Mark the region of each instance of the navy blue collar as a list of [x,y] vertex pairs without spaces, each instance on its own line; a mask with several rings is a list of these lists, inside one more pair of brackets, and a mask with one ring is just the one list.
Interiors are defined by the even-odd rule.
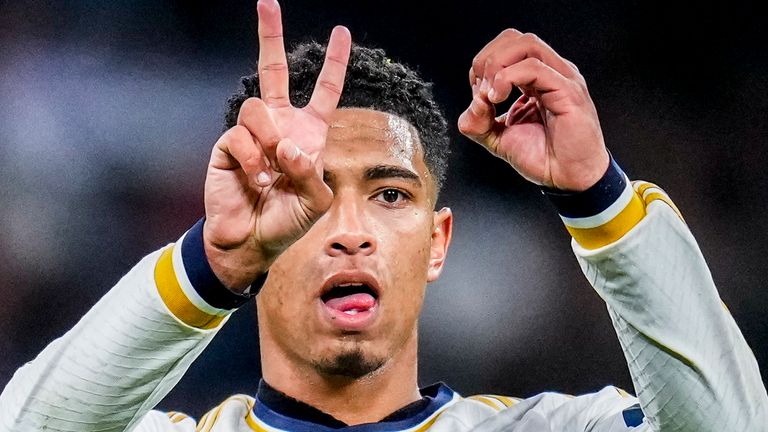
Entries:
[[405,406],[390,414],[378,422],[354,426],[350,426],[328,414],[299,400],[290,397],[272,387],[262,379],[259,384],[254,413],[260,420],[273,427],[299,432],[344,430],[362,432],[405,430],[417,425],[428,418],[452,399],[455,393],[449,387],[442,383],[433,384],[420,390],[422,398]]

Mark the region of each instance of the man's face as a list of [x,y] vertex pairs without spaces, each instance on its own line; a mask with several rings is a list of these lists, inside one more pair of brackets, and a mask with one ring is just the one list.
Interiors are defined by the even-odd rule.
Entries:
[[286,360],[300,367],[310,366],[322,374],[357,378],[379,369],[409,344],[415,349],[417,320],[422,305],[426,284],[439,276],[449,243],[452,218],[449,209],[434,212],[435,183],[424,162],[422,149],[415,128],[399,117],[367,109],[338,109],[331,123],[323,156],[325,179],[335,194],[333,204],[305,235],[285,251],[272,265],[268,280],[257,299],[262,345],[267,341]]

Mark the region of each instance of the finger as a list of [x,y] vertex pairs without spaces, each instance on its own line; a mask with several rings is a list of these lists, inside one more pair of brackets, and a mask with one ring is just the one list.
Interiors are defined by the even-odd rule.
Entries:
[[280,172],[280,166],[276,154],[276,148],[281,138],[279,130],[271,116],[269,110],[264,101],[258,98],[253,97],[246,100],[241,107],[238,116],[237,124],[246,127],[255,140],[260,144],[264,154],[272,170]]
[[529,58],[523,61],[508,67],[496,74],[495,82],[488,94],[489,101],[493,103],[499,103],[507,99],[515,86],[519,87],[526,93],[535,93],[546,108],[556,114],[561,114],[574,105],[583,104],[585,89],[574,81],[570,80],[536,58]]
[[332,191],[323,180],[322,171],[317,165],[322,163],[320,158],[314,161],[289,138],[284,138],[278,145],[277,152],[284,174],[288,176],[300,199],[308,217],[312,220],[316,219],[330,207],[333,197]]
[[476,92],[468,108],[460,116],[458,122],[458,127],[461,133],[473,140],[484,145],[488,143],[498,123],[495,117],[495,108],[480,92]]
[[519,122],[519,120],[527,114],[529,110],[533,109],[537,109],[535,99],[528,96],[528,95],[522,94],[511,107],[505,120],[505,125],[508,126]]
[[349,30],[342,26],[337,26],[332,31],[326,52],[325,60],[317,81],[307,109],[312,114],[327,122],[338,104],[342,91],[351,49],[351,36]]
[[255,142],[249,130],[243,126],[236,125],[224,133],[216,143],[211,159],[211,166],[218,169],[229,170],[242,169],[249,181],[259,186],[265,186],[270,184],[271,180],[263,174],[269,172],[264,156],[263,152],[257,142]]
[[515,118],[508,121],[507,125],[529,123],[539,123],[544,124],[542,113],[540,108],[534,100],[532,100],[521,110],[517,114],[516,112]]
[[579,76],[578,70],[573,63],[563,58],[547,44],[537,36],[531,33],[522,33],[513,29],[507,29],[484,47],[473,60],[472,68],[477,76],[486,78],[492,81],[495,75],[504,68],[528,58],[537,58],[564,76],[571,78]]
[[290,105],[289,94],[289,77],[284,45],[280,6],[276,0],[259,0],[257,5],[258,17],[258,27],[259,49],[258,69],[260,90],[261,97],[265,100],[268,106],[278,108]]

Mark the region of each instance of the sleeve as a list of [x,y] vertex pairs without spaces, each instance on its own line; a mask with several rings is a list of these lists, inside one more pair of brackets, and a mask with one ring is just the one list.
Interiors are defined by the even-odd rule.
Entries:
[[614,161],[598,185],[583,193],[570,195],[548,191],[573,239],[572,246],[585,275],[606,304],[629,367],[641,410],[626,409],[602,417],[590,431],[609,432],[630,430],[718,432],[723,431],[768,431],[768,399],[755,358],[735,322],[721,301],[702,254],[674,204],[660,188],[647,182],[630,182]]
[[[130,431],[177,383],[195,358],[201,353],[235,309],[248,299],[222,287],[208,265],[202,245],[202,220],[177,242],[145,257],[126,275],[67,333],[47,346],[35,359],[18,370],[0,395],[0,432],[41,430],[52,431]],[[176,416],[177,422],[165,422],[180,427],[189,422]],[[148,431],[181,430],[175,427],[166,429],[141,428]],[[144,424],[156,424],[148,419]]]

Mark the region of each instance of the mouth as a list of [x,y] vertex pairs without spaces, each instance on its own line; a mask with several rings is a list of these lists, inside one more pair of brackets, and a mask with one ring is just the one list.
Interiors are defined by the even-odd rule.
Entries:
[[334,327],[338,327],[344,330],[353,331],[361,330],[373,323],[378,311],[379,286],[375,278],[367,274],[361,273],[340,273],[331,277],[325,282],[320,299],[325,315]]

